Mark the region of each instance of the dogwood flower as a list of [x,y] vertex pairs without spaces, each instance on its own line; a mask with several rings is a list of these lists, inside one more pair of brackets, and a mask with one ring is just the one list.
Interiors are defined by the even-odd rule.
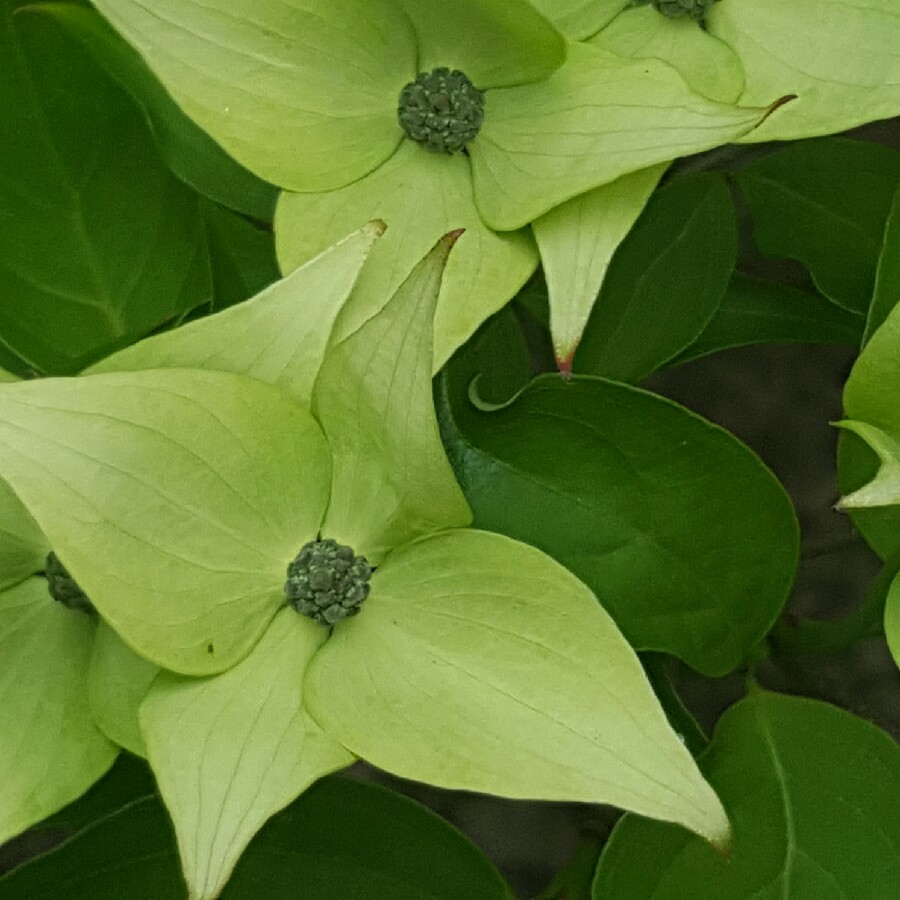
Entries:
[[216,898],[243,849],[264,821],[318,778],[360,757],[395,774],[441,786],[518,797],[605,802],[685,825],[721,846],[730,839],[726,815],[656,701],[636,656],[588,588],[541,551],[508,538],[468,528],[472,516],[441,446],[431,392],[433,317],[444,259],[457,234],[443,240],[387,301],[375,300],[360,328],[335,340],[334,321],[372,235],[370,228],[242,305],[134,345],[79,376],[0,386],[0,468],[88,597],[125,642],[118,656],[161,667],[140,705],[140,726],[148,758],[173,821],[191,898]]
[[[282,270],[288,272],[373,216],[390,226],[362,276],[360,288],[373,296],[388,296],[443,232],[462,227],[466,231],[448,265],[436,318],[435,368],[439,368],[476,327],[514,295],[536,267],[539,255],[525,226],[565,200],[639,170],[734,140],[758,124],[777,94],[753,108],[740,108],[699,97],[665,62],[624,59],[595,46],[570,42],[526,0],[297,0],[276,3],[253,0],[99,0],[95,5],[142,55],[187,114],[248,169],[284,189],[275,214],[275,235]],[[347,314],[337,332],[345,336],[361,323]]]

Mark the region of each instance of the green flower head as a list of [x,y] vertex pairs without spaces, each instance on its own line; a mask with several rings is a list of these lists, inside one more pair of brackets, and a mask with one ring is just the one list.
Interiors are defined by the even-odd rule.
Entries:
[[[98,0],[96,6],[142,55],[186,113],[249,170],[283,189],[275,216],[276,244],[282,271],[289,272],[374,216],[391,227],[363,273],[360,289],[378,297],[389,296],[440,235],[457,228],[466,229],[448,267],[435,320],[435,368],[440,367],[477,327],[515,294],[539,264],[538,251],[525,226],[560,203],[627,174],[730,141],[757,125],[764,110],[714,103],[691,92],[673,69],[660,62],[636,63],[594,47],[573,44],[527,0],[292,0],[288,3],[260,3],[255,0]],[[342,337],[363,323],[349,315],[339,326]]]
[[[435,785],[519,797],[607,802],[686,825],[718,845],[728,842],[729,828],[723,809],[659,708],[634,652],[586,586],[533,546],[470,528],[471,514],[441,446],[431,390],[433,316],[445,260],[458,233],[443,239],[389,298],[372,299],[353,290],[363,262],[382,226],[367,226],[250,301],[127,348],[78,377],[0,385],[0,475],[7,479],[110,628],[95,649],[93,667],[114,672],[117,689],[134,700],[119,715],[139,720],[141,739],[173,821],[191,897],[216,898],[243,849],[264,822],[321,776],[362,758],[388,771]],[[335,319],[354,304],[366,304],[359,329],[336,339]],[[47,599],[51,610],[90,622]]]

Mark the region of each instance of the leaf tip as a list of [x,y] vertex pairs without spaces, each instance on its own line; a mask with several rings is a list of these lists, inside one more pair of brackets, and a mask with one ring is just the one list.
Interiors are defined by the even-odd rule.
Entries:
[[374,237],[378,238],[382,236],[388,228],[387,224],[383,219],[376,218],[367,223],[366,229],[371,231]]

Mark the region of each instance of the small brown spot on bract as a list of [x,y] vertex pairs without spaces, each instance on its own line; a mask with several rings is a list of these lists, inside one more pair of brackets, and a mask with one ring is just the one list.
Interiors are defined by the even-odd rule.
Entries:
[[207,646],[207,650],[208,654],[213,654],[214,652],[214,645],[210,642]]

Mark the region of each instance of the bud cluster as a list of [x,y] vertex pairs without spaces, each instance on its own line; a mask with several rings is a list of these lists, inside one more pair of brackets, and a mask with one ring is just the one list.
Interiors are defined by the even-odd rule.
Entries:
[[356,614],[369,592],[369,585],[372,569],[364,557],[355,555],[351,548],[327,539],[309,542],[302,547],[298,555],[288,566],[284,592],[290,605],[298,612],[326,626],[332,626],[343,619]]
[[90,614],[96,613],[96,609],[66,568],[52,550],[46,558],[44,573],[48,581],[48,589],[52,598],[68,608]]
[[457,70],[440,67],[426,73],[421,73],[401,90],[398,106],[398,120],[406,135],[432,151],[451,153],[462,150],[478,133],[484,118],[484,94],[476,88],[465,74]]

